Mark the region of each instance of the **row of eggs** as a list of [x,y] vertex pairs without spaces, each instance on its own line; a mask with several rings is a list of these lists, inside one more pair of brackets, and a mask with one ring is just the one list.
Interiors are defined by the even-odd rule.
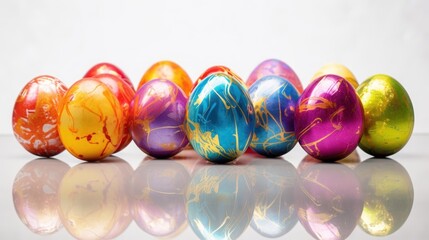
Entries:
[[365,152],[375,156],[386,156],[396,153],[405,145],[412,133],[414,118],[412,103],[406,91],[399,82],[389,76],[380,74],[372,76],[359,85],[350,70],[339,64],[326,65],[314,76],[312,82],[304,90],[297,75],[285,62],[270,58],[258,65],[245,82],[226,66],[215,66],[206,70],[194,83],[180,66],[170,61],[161,61],[151,66],[143,76],[136,91],[128,77],[117,67],[108,63],[100,63],[91,68],[82,79],[73,84],[69,89],[59,80],[50,76],[40,76],[30,81],[19,94],[14,107],[12,123],[15,137],[29,152],[41,156],[53,156],[66,149],[77,158],[88,161],[99,160],[123,149],[133,140],[139,148],[147,154],[157,158],[168,158],[178,153],[190,143],[201,156],[213,162],[222,163],[231,161],[243,154],[248,147],[260,154],[270,157],[280,156],[290,151],[298,142],[309,155],[322,160],[336,160],[346,157],[359,145]]

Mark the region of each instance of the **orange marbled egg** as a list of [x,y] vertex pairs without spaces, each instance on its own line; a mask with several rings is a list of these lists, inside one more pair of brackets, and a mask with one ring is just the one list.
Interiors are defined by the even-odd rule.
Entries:
[[141,79],[139,84],[138,89],[147,82],[156,79],[162,79],[169,80],[173,82],[179,86],[184,92],[188,97],[193,87],[193,83],[191,79],[184,69],[176,63],[168,60],[163,60],[165,61],[160,61],[154,64],[146,71]]
[[80,159],[90,161],[100,160],[115,152],[119,146],[121,142],[124,129],[124,114],[120,102],[108,86],[94,78],[85,78],[72,85],[65,95],[60,105],[58,121],[58,129],[61,140],[66,148],[71,154]]
[[132,138],[129,130],[131,125],[130,106],[132,100],[133,100],[135,93],[134,89],[124,82],[118,77],[114,75],[108,74],[101,74],[94,77],[103,83],[106,84],[119,101],[123,111],[125,120],[123,121],[124,129],[121,142],[119,146],[115,152],[119,152],[123,149],[131,142]]
[[56,155],[63,151],[64,147],[60,140],[57,130],[57,119],[59,103],[68,88],[57,78],[45,75],[36,77],[26,84],[18,96],[15,103],[13,111],[12,122],[14,134],[19,143],[29,152],[36,155],[48,157]]

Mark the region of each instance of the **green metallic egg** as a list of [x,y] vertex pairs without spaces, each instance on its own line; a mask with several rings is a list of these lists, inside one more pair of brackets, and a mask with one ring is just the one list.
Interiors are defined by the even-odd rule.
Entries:
[[391,155],[397,152],[405,146],[409,139],[412,133],[414,124],[414,112],[411,100],[404,87],[396,80],[387,75],[377,74],[364,81],[357,89],[357,91],[362,103],[364,110],[364,132],[359,144],[360,148],[367,153],[379,157],[383,157]]

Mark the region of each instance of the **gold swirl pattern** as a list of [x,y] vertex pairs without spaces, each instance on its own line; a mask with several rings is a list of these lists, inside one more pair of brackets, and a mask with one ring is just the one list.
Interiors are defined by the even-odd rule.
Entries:
[[295,115],[295,130],[300,144],[307,153],[316,158],[323,160],[337,160],[345,157],[351,153],[357,146],[362,135],[363,121],[363,110],[361,102],[352,85],[343,78],[336,75],[327,75],[312,82],[303,93],[298,103],[298,108]]
[[60,107],[58,128],[60,137],[65,147],[71,154],[80,159],[90,161],[103,159],[113,153],[118,147],[121,141],[124,128],[125,115],[123,114],[121,106],[118,100],[106,85],[94,79],[87,78],[76,82],[68,91],[64,97]]
[[188,138],[194,148],[200,155],[209,160],[217,162],[225,162],[233,160],[245,152],[250,143],[252,136],[255,122],[253,106],[247,93],[243,86],[229,75],[222,73],[216,73],[209,76],[196,87],[192,93],[188,102],[185,120],[185,125]]
[[295,87],[287,80],[277,76],[267,76],[255,82],[249,89],[249,93],[255,108],[256,124],[250,147],[255,151],[265,156],[274,157],[282,155],[290,151],[295,146],[296,142],[294,126],[294,118],[295,106],[299,98],[299,94]]

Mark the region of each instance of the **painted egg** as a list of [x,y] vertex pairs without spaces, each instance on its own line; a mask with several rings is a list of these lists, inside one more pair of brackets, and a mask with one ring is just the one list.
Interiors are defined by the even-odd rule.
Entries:
[[358,180],[352,169],[340,164],[332,164],[323,163],[313,165],[300,174],[298,182],[296,197],[296,204],[298,215],[298,219],[307,232],[316,239],[345,239],[352,233],[356,226],[361,215],[363,207],[363,201],[362,194]]
[[34,155],[48,157],[56,155],[63,151],[64,147],[60,140],[57,128],[57,119],[59,104],[68,88],[62,82],[55,77],[44,75],[35,78],[28,82],[17,97],[13,110],[12,123],[14,135],[18,141],[26,150]]
[[352,72],[345,66],[341,64],[334,63],[330,63],[323,66],[319,69],[311,79],[313,80],[317,79],[322,76],[330,74],[337,75],[342,77],[348,81],[355,89],[359,86],[359,84],[356,79],[356,78]]
[[229,75],[222,73],[216,73],[209,76],[205,79],[195,88],[190,97],[187,107],[185,122],[186,132],[189,140],[195,150],[203,157],[210,161],[218,163],[223,163],[234,160],[245,152],[251,141],[255,125],[254,109],[248,93],[240,83]]
[[132,117],[131,132],[133,140],[140,149],[147,154],[157,158],[168,158],[178,153],[187,146],[188,142],[184,129],[184,121],[187,101],[187,97],[177,85],[168,80],[156,79],[144,84],[137,92],[133,101],[131,113]]
[[250,172],[254,174],[255,178],[254,197],[255,195],[255,207],[252,220],[250,226],[258,233],[267,238],[277,238],[282,236],[289,232],[296,224],[298,220],[295,204],[295,196],[297,180],[297,172],[294,166],[290,162],[281,159],[254,159],[249,163]]
[[18,173],[15,178],[12,189],[14,206],[17,214],[23,223],[34,233],[42,235],[54,233],[60,229],[63,225],[59,216],[58,207],[59,202],[58,195],[58,188],[63,177],[70,168],[67,164],[55,159],[36,159],[26,164]]
[[362,191],[364,194],[364,208],[358,225],[366,232],[374,236],[386,236],[391,234],[398,230],[407,220],[411,211],[413,205],[414,195],[413,185],[410,176],[404,167],[397,162],[391,159],[373,159],[362,162],[355,170],[361,185]]
[[252,180],[250,175],[246,166],[228,165],[210,165],[201,168],[195,172],[187,189],[186,196],[186,205],[188,212],[188,222],[191,228],[199,239],[237,239],[247,228],[252,218],[255,204],[252,195],[253,193],[251,184]]
[[125,148],[131,141],[132,139],[130,131],[131,122],[130,107],[131,102],[134,98],[135,92],[129,85],[125,83],[119,78],[113,75],[109,74],[101,74],[96,76],[96,79],[107,85],[112,92],[117,98],[122,108],[125,120],[121,123],[124,125],[124,129],[121,142],[120,142],[119,146],[115,152],[118,152]]
[[129,171],[123,171],[127,168],[131,168],[126,162],[115,157],[109,157],[105,161],[97,163],[88,162],[79,164],[70,169],[65,175],[59,187],[59,210],[61,218],[65,228],[71,235],[77,239],[113,239],[120,235],[129,225],[132,221],[132,217],[128,201],[129,197]]
[[414,112],[411,100],[405,88],[395,79],[387,75],[378,74],[369,78],[360,85],[357,90],[359,96],[363,104],[365,120],[365,126],[362,138],[359,144],[360,148],[367,153],[374,156],[383,157],[391,155],[397,152],[405,146],[412,134],[414,125]]
[[193,83],[191,79],[184,69],[176,63],[171,61],[161,61],[152,65],[144,74],[139,83],[138,88],[139,89],[146,83],[154,79],[164,79],[169,80],[173,82],[179,86],[187,96],[189,96],[193,86]]
[[60,105],[58,126],[60,138],[66,148],[71,154],[80,159],[90,161],[100,160],[115,152],[121,142],[124,128],[123,122],[125,121],[123,111],[120,102],[110,90],[108,86],[96,79],[87,78],[79,81],[72,85],[65,95]]
[[151,235],[160,238],[172,238],[182,232],[187,227],[187,217],[185,203],[185,193],[191,178],[186,169],[180,164],[174,161],[152,160],[144,160],[134,172],[132,182],[132,190],[131,199],[134,219],[137,224],[142,230]]
[[270,157],[276,157],[284,154],[288,152],[295,146],[296,142],[294,124],[295,107],[299,98],[299,94],[295,87],[287,80],[278,76],[266,76],[256,81],[249,89],[249,93],[255,110],[256,124],[250,146],[252,150],[262,155]]
[[295,130],[297,138],[302,148],[310,155],[321,160],[338,160],[344,158],[354,151],[357,146],[362,135],[364,118],[362,105],[356,92],[352,85],[343,78],[336,75],[325,75],[313,81],[303,92],[299,99],[295,113]]
[[276,59],[267,59],[259,64],[252,72],[249,76],[245,84],[249,87],[255,82],[259,79],[265,76],[274,75],[279,76],[288,80],[295,86],[299,93],[303,93],[303,88],[301,82],[299,78],[292,68],[284,62],[280,60]]
[[245,87],[247,88],[247,87],[242,79],[230,69],[227,67],[221,65],[217,65],[209,68],[202,74],[198,77],[199,78],[195,81],[192,89],[196,89],[194,88],[204,79],[210,75],[216,73],[224,73],[234,78],[238,81]]
[[95,77],[102,74],[109,74],[114,75],[118,77],[124,81],[126,83],[134,90],[134,87],[132,83],[125,73],[118,67],[110,63],[103,62],[95,65],[90,69],[88,71],[84,76],[84,78],[88,78]]

